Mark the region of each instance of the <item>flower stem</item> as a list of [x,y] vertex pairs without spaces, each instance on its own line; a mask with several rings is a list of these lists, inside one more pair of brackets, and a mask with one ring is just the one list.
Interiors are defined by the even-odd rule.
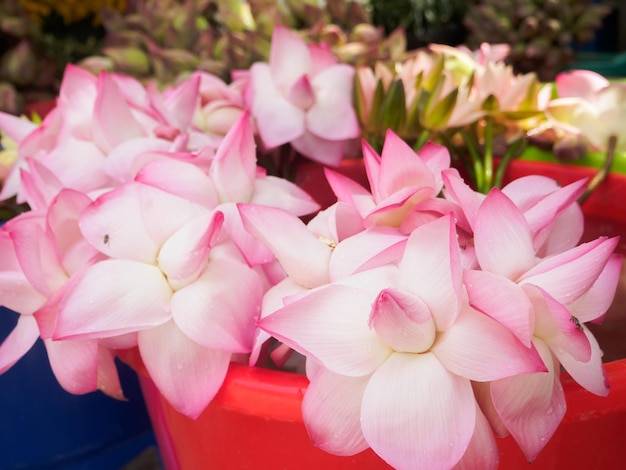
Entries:
[[609,138],[605,161],[603,165],[589,182],[585,191],[578,200],[579,204],[583,204],[592,193],[608,176],[614,160],[617,143],[617,136],[612,134]]
[[465,129],[461,129],[461,133],[470,157],[471,165],[472,170],[473,168],[474,184],[477,189],[483,186],[483,178],[484,176],[482,162],[479,154],[473,140],[472,139]]
[[483,193],[487,193],[493,185],[493,116],[486,116],[485,137],[485,142],[483,160],[483,182],[482,187],[478,187],[478,190]]
[[424,129],[420,134],[413,147],[413,150],[417,152],[421,149],[428,139],[430,135],[430,133],[428,130]]
[[496,171],[493,183],[493,186],[499,188],[501,187],[505,172],[510,162],[513,158],[521,153],[523,149],[526,145],[526,141],[525,137],[521,137],[512,143],[508,148],[505,154],[502,158],[498,167]]

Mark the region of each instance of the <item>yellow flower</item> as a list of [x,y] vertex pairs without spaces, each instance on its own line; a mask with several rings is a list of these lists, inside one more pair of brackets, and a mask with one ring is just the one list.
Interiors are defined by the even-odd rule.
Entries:
[[34,20],[40,23],[44,17],[48,16],[53,11],[63,18],[64,24],[70,24],[79,21],[92,15],[96,24],[100,23],[100,12],[102,8],[105,8],[117,11],[124,11],[126,8],[126,0],[19,0],[23,7],[31,16]]

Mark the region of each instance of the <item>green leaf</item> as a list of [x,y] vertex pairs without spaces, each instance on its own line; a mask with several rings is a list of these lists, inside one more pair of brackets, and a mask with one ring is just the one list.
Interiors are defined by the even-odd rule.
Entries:
[[401,80],[395,80],[388,89],[382,108],[382,122],[384,129],[392,129],[397,132],[403,127],[406,121],[406,98],[403,84]]

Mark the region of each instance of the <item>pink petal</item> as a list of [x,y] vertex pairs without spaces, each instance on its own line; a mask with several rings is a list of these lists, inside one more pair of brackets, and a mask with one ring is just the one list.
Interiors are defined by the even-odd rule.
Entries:
[[210,247],[218,237],[225,216],[220,211],[215,212],[195,218],[176,232],[164,243],[159,252],[157,262],[173,289],[177,290],[187,285],[198,277],[207,264]]
[[550,350],[542,341],[537,340],[534,343],[550,372],[545,373],[525,374],[498,380],[491,383],[491,392],[494,404],[502,420],[523,451],[529,461],[534,460],[555,432],[565,414],[566,406],[563,389],[559,379],[558,366],[554,364]]
[[306,156],[312,160],[321,164],[335,167],[339,165],[346,152],[348,141],[328,140],[313,133],[306,130],[302,134],[290,142],[293,148],[301,154]]
[[369,447],[362,434],[360,421],[361,401],[369,377],[347,377],[330,372],[323,368],[319,368],[312,379],[305,394],[302,405],[302,413],[306,428],[312,443],[323,450],[332,454],[346,456],[353,455],[362,451]]
[[[336,196],[339,202],[343,202],[353,206],[358,209],[362,214],[366,214],[375,206],[370,192],[362,186],[350,178],[328,168],[324,168],[324,174],[333,192]],[[369,196],[372,200],[368,206],[362,208],[357,206],[354,196],[361,196],[361,198]]]
[[438,330],[446,330],[455,320],[460,308],[461,282],[460,254],[453,223],[452,216],[444,216],[439,219],[419,227],[410,235],[403,258],[400,263],[401,283],[399,287],[413,293],[421,298],[430,309]]
[[[31,315],[20,315],[15,327],[3,341],[0,345],[0,374],[2,374],[12,367],[20,359],[29,351],[39,337],[39,330],[35,318]],[[5,315],[8,313],[3,311],[2,314]]]
[[80,225],[81,231],[90,244],[110,257],[131,259],[148,263],[155,263],[161,245],[177,230],[195,217],[206,214],[207,210],[203,207],[159,189],[139,183],[132,183],[115,189],[98,198],[81,216]]
[[142,167],[137,174],[135,180],[144,184],[158,188],[210,209],[215,208],[219,203],[217,191],[209,176],[196,166],[190,163],[172,159],[162,159],[157,161],[153,161]]
[[309,109],[315,102],[315,93],[307,75],[303,75],[298,78],[288,90],[286,96],[289,101],[300,109]]
[[304,111],[291,103],[279,92],[272,78],[269,66],[263,63],[256,63],[251,68],[251,84],[253,88],[253,101],[249,105],[256,122],[257,129],[265,146],[269,148],[273,148],[296,139],[303,134],[305,127],[305,115]]
[[618,242],[618,238],[610,238],[602,237],[594,241],[582,244],[567,251],[544,259],[520,278],[520,283],[537,285],[547,292],[559,302],[566,305],[575,301],[591,288],[609,260]]
[[326,209],[318,212],[307,224],[308,229],[316,234],[329,240],[344,241],[358,234],[363,231],[363,222],[361,217],[355,208],[345,203],[337,202]]
[[84,394],[97,390],[98,360],[98,344],[96,340],[73,339],[72,340],[54,341],[46,338],[44,342],[51,368],[59,384],[67,391],[74,394]]
[[470,382],[447,371],[433,354],[403,354],[397,353],[392,355],[375,371],[365,389],[361,414],[361,422],[363,434],[370,447],[388,463],[397,468],[414,468],[417,462],[421,468],[432,470],[451,468],[460,460],[467,448],[475,429],[476,407]]
[[381,340],[398,352],[422,353],[430,349],[435,339],[436,329],[430,310],[420,298],[409,293],[389,288],[380,292],[373,305],[370,317],[370,325],[376,332]]
[[[273,80],[278,84],[279,88],[289,88],[298,79],[302,76],[311,72],[311,59],[309,51],[303,39],[294,32],[284,26],[278,25],[274,28],[272,36],[269,62],[269,66]],[[252,79],[254,82],[254,75]]]
[[589,330],[583,324],[582,329],[591,347],[591,356],[589,360],[585,362],[577,360],[574,356],[569,354],[565,351],[554,349],[554,353],[557,357],[561,364],[577,383],[592,393],[601,396],[607,396],[610,390],[610,385],[604,370],[602,358],[602,352],[597,341]]
[[0,129],[16,143],[20,143],[29,134],[38,128],[38,126],[30,121],[4,112],[0,112]]
[[53,238],[45,233],[40,220],[23,218],[11,225],[10,234],[18,261],[26,279],[41,294],[47,297],[62,286],[67,279],[67,275],[61,267],[58,249],[55,245]]
[[121,385],[115,361],[115,355],[113,351],[99,344],[98,353],[97,389],[109,396],[121,400],[125,399]]
[[468,270],[463,272],[463,278],[468,294],[470,305],[494,319],[509,329],[526,347],[530,347],[535,325],[534,310],[527,294],[518,285],[504,277],[485,271]]
[[192,341],[180,331],[172,320],[162,325],[139,332],[138,337],[139,348],[142,359],[153,381],[170,404],[178,411],[193,419],[197,418],[213,398],[221,386],[227,372],[231,354],[223,351],[206,348]]
[[245,264],[227,259],[213,259],[208,264],[201,276],[194,282],[175,292],[172,298],[172,314],[175,322],[182,332],[195,342],[208,348],[224,350],[234,353],[249,353],[251,349],[256,321],[259,316],[263,291],[261,280],[255,271]]
[[[153,137],[143,137],[130,140],[122,143],[117,146],[107,155],[106,159],[103,163],[102,167],[107,174],[120,183],[124,183],[132,181],[140,170],[151,161],[166,159],[158,153],[172,150],[172,143],[166,140]],[[169,176],[175,176],[175,173]]]
[[527,285],[523,288],[533,303],[535,314],[535,336],[541,339],[554,351],[561,350],[575,357],[577,361],[587,362],[591,356],[591,347],[578,320],[572,316],[568,309],[558,302],[547,293],[536,286]]
[[579,97],[587,100],[591,99],[595,92],[607,86],[609,82],[606,78],[599,73],[587,70],[573,70],[559,73],[555,79],[559,98],[568,97]]
[[500,456],[498,447],[488,420],[476,404],[476,422],[474,432],[467,449],[460,461],[453,467],[453,470],[474,470],[478,469],[487,470],[495,470],[498,466]]
[[225,217],[223,231],[227,233],[243,255],[247,263],[251,266],[263,265],[267,263],[270,263],[276,259],[274,255],[261,239],[255,235],[245,227],[238,208],[239,204],[229,203],[219,205],[220,212],[223,212]]
[[371,182],[373,190],[375,187],[375,198],[379,201],[386,198],[395,192],[405,187],[416,187],[414,188],[426,187],[433,188],[435,184],[434,177],[427,165],[424,162],[405,142],[392,131],[388,129],[385,139],[380,161],[380,171],[378,179]]
[[483,270],[496,273],[515,281],[521,275],[535,264],[535,253],[529,227],[521,212],[500,190],[494,188],[489,193],[479,209],[474,226],[474,234],[476,254]]
[[546,371],[541,359],[533,348],[528,348],[521,344],[508,329],[490,318],[471,309],[464,309],[451,328],[439,336],[432,350],[442,364],[450,371],[465,378],[476,381],[489,381],[520,374]]
[[210,171],[210,176],[217,190],[220,202],[249,202],[253,192],[253,184],[256,174],[256,155],[253,131],[250,124],[249,114],[244,112],[225,137],[218,149],[213,161]]
[[583,323],[600,319],[604,316],[613,302],[621,278],[622,262],[622,256],[618,255],[612,255],[602,271],[594,283],[585,294],[573,303],[568,305],[568,309],[571,311],[573,316],[577,317],[580,322]]
[[271,315],[259,321],[259,326],[280,340],[303,354],[312,356],[326,368],[333,372],[352,377],[357,377],[370,374],[390,355],[391,349],[381,341],[373,330],[369,328],[368,319],[374,295],[365,290],[361,290],[351,286],[329,285],[312,291],[307,295],[287,305]]
[[330,259],[329,271],[331,280],[335,281],[343,279],[353,274],[377,267],[397,262],[402,256],[405,250],[407,238],[396,230],[385,227],[381,227],[361,232],[346,239],[337,244]]
[[344,140],[359,137],[360,130],[351,99],[352,79],[354,72],[354,68],[343,63],[326,69],[316,76],[312,81],[315,92],[315,102],[308,110],[306,117],[306,125],[309,131],[322,138],[329,140]]
[[307,193],[296,185],[285,179],[272,176],[261,177],[254,180],[254,191],[250,202],[256,204],[271,206],[283,209],[292,214],[297,216],[301,216],[314,213],[320,208],[319,204]]
[[442,172],[442,176],[445,184],[444,195],[446,198],[460,205],[462,209],[463,215],[467,223],[468,228],[472,230],[474,226],[478,213],[480,207],[485,197],[485,196],[471,189],[461,177],[456,169],[449,169]]
[[93,126],[94,140],[103,151],[107,152],[124,141],[144,136],[143,130],[133,116],[118,87],[110,74],[104,72],[99,75],[97,84],[98,92],[94,107],[93,116]]
[[171,91],[166,95],[164,104],[166,111],[165,116],[169,124],[174,127],[181,130],[186,130],[191,124],[198,97],[200,81],[200,76],[193,75]]
[[78,281],[66,294],[59,309],[54,339],[71,337],[92,338],[109,337],[160,325],[170,317],[169,305],[172,291],[164,275],[157,267],[133,261],[123,260],[104,260],[89,267]]
[[45,302],[45,297],[41,294],[32,286],[23,273],[20,266],[7,228],[10,224],[0,231],[0,297],[4,306],[21,314],[31,314],[41,306]]
[[317,238],[309,231],[301,220],[282,210],[263,206],[242,204],[238,206],[244,225],[249,232],[264,243],[274,254],[284,269],[297,283],[307,287],[315,287],[328,282],[328,265],[332,250],[330,246]]

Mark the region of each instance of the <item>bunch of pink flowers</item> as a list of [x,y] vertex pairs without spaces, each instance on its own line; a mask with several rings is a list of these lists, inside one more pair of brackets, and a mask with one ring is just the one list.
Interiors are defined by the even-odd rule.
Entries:
[[[388,131],[380,155],[364,141],[362,153],[369,183],[367,188],[328,168],[324,171],[338,202],[321,211],[313,198],[289,181],[269,175],[257,163],[257,137],[264,150],[287,144],[318,162],[336,166],[352,148],[361,131],[351,101],[353,69],[336,61],[325,47],[306,45],[287,29],[277,28],[269,64],[256,64],[228,85],[202,72],[163,92],[124,76],[104,73],[97,77],[68,66],[57,105],[40,126],[8,115],[0,115],[0,127],[20,145],[0,195],[2,199],[14,197],[31,208],[0,228],[0,304],[21,313],[17,326],[0,347],[0,373],[9,369],[42,337],[59,384],[72,393],[101,392],[123,398],[114,359],[122,351],[137,347],[151,379],[174,408],[195,419],[218,392],[232,360],[256,365],[271,337],[306,357],[306,372],[311,382],[302,403],[305,423],[314,445],[337,455],[352,455],[369,447],[395,468],[496,468],[499,459],[495,437],[511,433],[530,461],[538,455],[562,420],[567,406],[559,380],[561,366],[590,393],[608,394],[599,346],[584,323],[601,320],[614,297],[622,259],[613,253],[618,239],[604,237],[579,245],[584,220],[576,199],[585,191],[585,180],[561,187],[551,179],[531,175],[485,195],[472,190],[453,167],[447,148],[429,142],[417,153],[392,131]],[[300,216],[316,214],[306,225]]]

